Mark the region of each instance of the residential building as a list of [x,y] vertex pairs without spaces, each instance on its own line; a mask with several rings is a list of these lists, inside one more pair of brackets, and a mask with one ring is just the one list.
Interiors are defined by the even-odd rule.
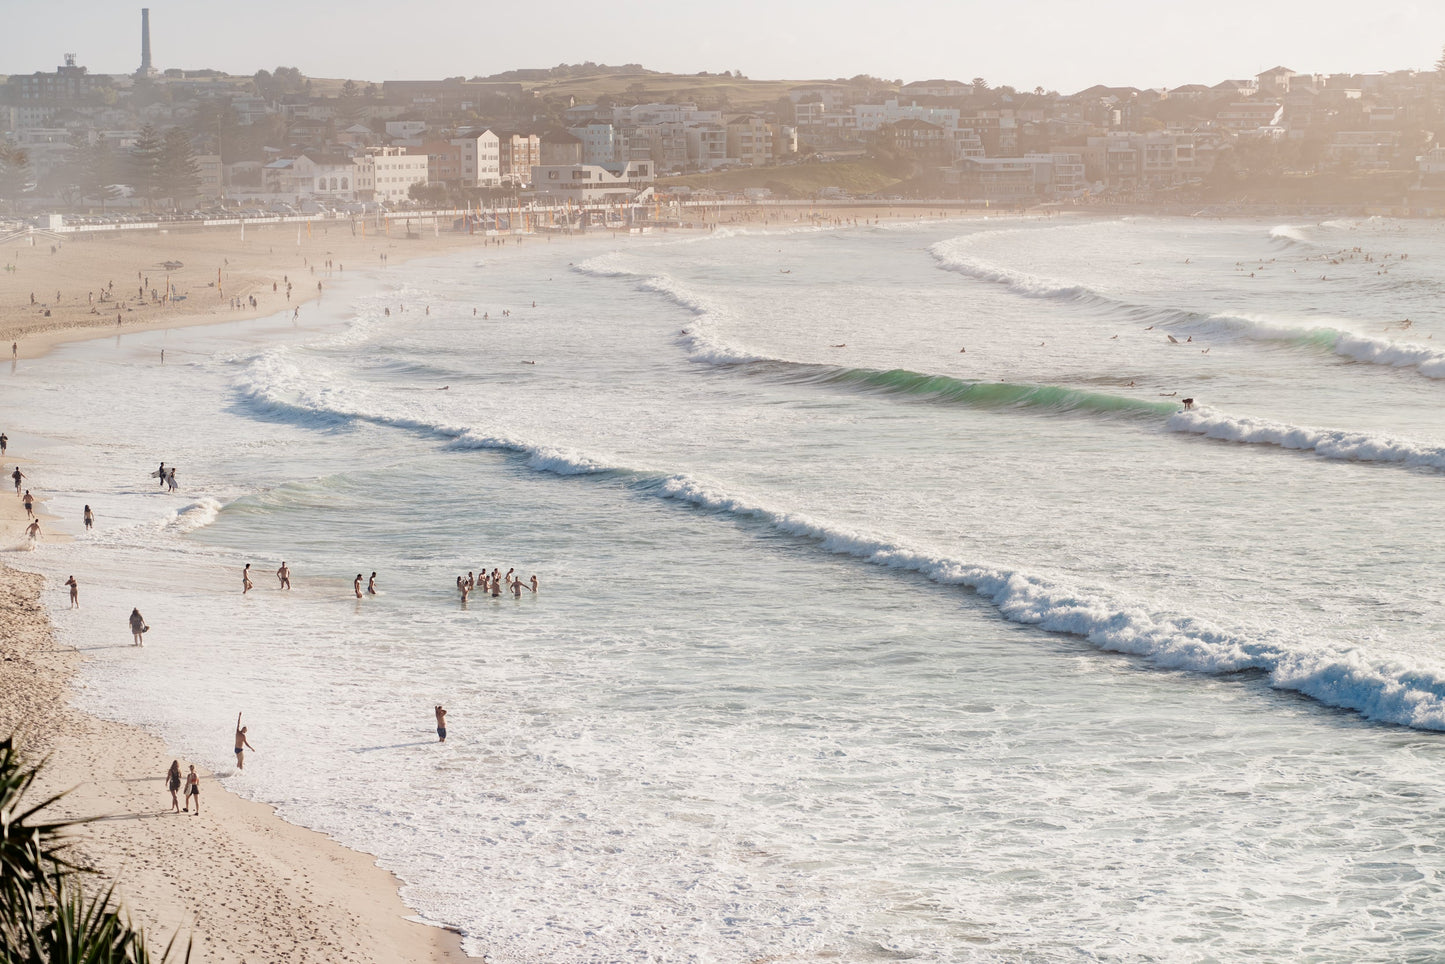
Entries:
[[853,106],[857,130],[861,133],[872,133],[886,125],[907,119],[921,120],[949,131],[957,129],[960,123],[960,111],[956,108],[925,106],[914,104],[901,105],[897,99],[890,99],[881,104],[860,104]]
[[501,181],[524,186],[528,183],[531,168],[541,164],[541,150],[540,139],[537,134],[512,131],[497,132],[499,152],[499,176]]
[[362,167],[368,170],[367,182],[372,185],[372,199],[392,203],[409,199],[410,188],[414,185],[425,186],[428,182],[428,160],[426,156],[409,154],[403,147],[378,147],[370,149],[358,159]]
[[755,114],[742,114],[730,118],[726,125],[726,148],[728,161],[750,167],[770,165],[773,161],[772,133],[765,119]]
[[103,75],[89,75],[87,67],[77,66],[75,54],[65,54],[65,65],[57,67],[53,74],[39,72],[29,75],[10,75],[5,88],[6,99],[19,106],[44,105],[54,107],[82,105],[93,100],[103,88],[110,85],[110,77]]
[[596,121],[580,127],[568,127],[569,132],[582,142],[582,163],[590,165],[611,163],[626,159],[628,152],[626,136],[611,123],[604,121]]
[[460,148],[461,182],[468,186],[493,187],[501,185],[501,151],[499,134],[489,129],[461,132],[450,142]]
[[221,156],[217,154],[194,155],[199,175],[198,196],[218,199],[225,196],[225,174]]
[[542,166],[564,166],[577,165],[583,162],[583,144],[582,140],[564,129],[553,128],[542,132],[539,136],[540,142],[540,158]]
[[879,148],[929,164],[940,165],[948,164],[954,160],[956,149],[952,133],[941,126],[920,120],[908,118],[885,125],[874,134],[874,142]]
[[1399,150],[1400,132],[1374,130],[1370,131],[1337,131],[1323,152],[1323,159],[1328,164],[1360,170],[1384,170],[1390,168]]

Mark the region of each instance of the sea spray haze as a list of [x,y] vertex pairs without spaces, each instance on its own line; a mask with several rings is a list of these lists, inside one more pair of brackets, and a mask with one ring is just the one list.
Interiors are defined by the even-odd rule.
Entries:
[[[1445,283],[1445,239],[1433,225],[1378,220],[1314,223],[1040,219],[916,224],[539,246],[515,258],[435,260],[352,281],[344,309],[319,329],[177,331],[70,347],[14,373],[0,393],[45,442],[45,484],[62,519],[97,506],[97,532],[26,557],[53,576],[88,573],[86,610],[55,613],[62,639],[92,650],[77,698],[90,709],[155,728],[178,750],[229,775],[230,708],[244,706],[259,751],[227,785],[382,858],[422,917],[464,929],[469,951],[498,961],[797,960],[1353,960],[1431,957],[1441,943],[1437,799],[1445,784],[1445,609],[1437,591],[1444,545],[1439,296]],[[493,566],[541,577],[539,594],[458,602],[454,577]],[[265,574],[286,558],[297,589],[240,592],[240,566]],[[180,497],[162,496],[143,477],[161,457],[182,467]],[[154,627],[142,652],[115,644],[134,604]],[[356,601],[350,579],[375,570],[383,593]],[[450,708],[448,743],[435,743],[431,706]],[[162,391],[150,358],[163,339],[169,354]]]

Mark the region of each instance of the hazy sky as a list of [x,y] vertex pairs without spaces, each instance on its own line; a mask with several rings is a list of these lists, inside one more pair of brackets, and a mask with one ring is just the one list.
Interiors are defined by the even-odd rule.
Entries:
[[[893,4],[847,0],[730,0],[709,4],[690,0],[615,2],[483,3],[478,0],[235,0],[225,2],[149,0],[154,66],[215,69],[238,73],[293,65],[309,76],[379,80],[484,75],[509,69],[591,61],[684,72],[738,70],[753,78],[830,78],[865,73],[908,81],[940,77],[1072,92],[1095,83],[1157,87],[1247,77],[1276,65],[1312,72],[1431,69],[1445,44],[1445,0],[1413,2],[1342,0],[1217,0],[1189,4],[1168,0],[924,0]],[[52,71],[69,51],[95,73],[128,73],[140,64],[140,6],[109,0],[0,0],[0,73]]]

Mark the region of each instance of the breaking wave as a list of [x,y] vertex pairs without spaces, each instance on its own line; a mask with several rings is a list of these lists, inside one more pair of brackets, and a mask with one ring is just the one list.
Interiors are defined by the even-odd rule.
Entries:
[[1247,315],[1200,312],[1186,309],[1130,303],[1099,292],[1083,284],[1040,277],[975,258],[960,250],[967,237],[935,243],[929,250],[942,268],[1003,286],[1021,296],[1087,305],[1127,316],[1132,321],[1147,323],[1196,335],[1239,338],[1245,340],[1274,343],[1326,351],[1362,363],[1412,369],[1431,379],[1445,379],[1445,352],[1416,342],[1398,342],[1328,326],[1305,327]]

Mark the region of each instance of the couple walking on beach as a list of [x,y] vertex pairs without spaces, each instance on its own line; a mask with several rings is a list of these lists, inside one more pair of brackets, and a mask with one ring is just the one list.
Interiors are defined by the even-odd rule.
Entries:
[[[180,766],[178,760],[173,760],[166,777],[167,785],[172,797],[172,812],[190,812],[191,802],[195,803],[195,816],[200,814],[200,791],[199,778],[193,763],[189,767],[189,772],[183,778],[180,772]],[[182,788],[184,782],[185,808],[181,807],[177,794]]]

